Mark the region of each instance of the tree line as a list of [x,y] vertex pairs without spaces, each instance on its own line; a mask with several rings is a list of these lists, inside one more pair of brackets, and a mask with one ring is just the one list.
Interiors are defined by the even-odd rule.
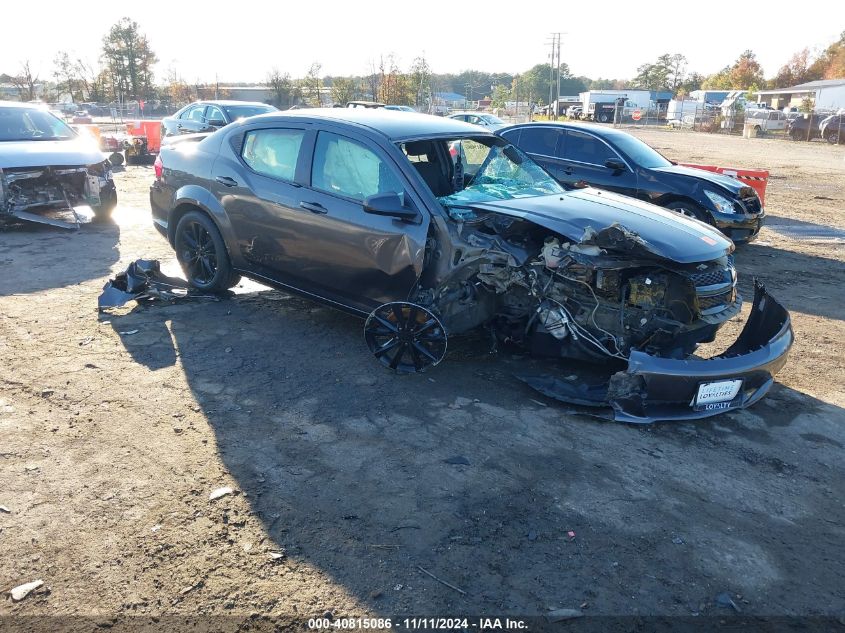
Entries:
[[[282,109],[296,105],[320,106],[360,99],[424,108],[431,104],[436,93],[455,93],[470,101],[490,98],[495,108],[515,100],[543,104],[554,97],[559,75],[560,95],[575,95],[586,90],[640,88],[683,95],[699,89],[737,89],[753,91],[766,88],[785,87],[818,79],[845,78],[845,34],[844,30],[839,39],[819,53],[813,54],[806,48],[798,51],[768,81],[753,51],[745,50],[733,63],[708,76],[689,71],[686,57],[679,53],[661,55],[653,62],[640,65],[633,79],[595,79],[574,75],[566,63],[553,70],[548,63],[536,65],[520,74],[495,73],[473,70],[443,74],[434,73],[424,56],[417,56],[404,71],[396,56],[391,54],[368,62],[364,73],[353,76],[323,76],[321,63],[314,61],[303,76],[296,78],[274,66],[262,82],[271,90],[273,103]],[[187,83],[173,67],[167,70],[162,82],[155,83],[154,69],[158,60],[147,37],[134,20],[123,18],[113,25],[103,38],[100,58],[94,65],[64,51],[56,53],[50,78],[43,81],[28,60],[21,61],[17,74],[0,76],[0,82],[14,83],[24,101],[35,100],[40,84],[50,83],[53,94],[43,95],[58,101],[68,94],[74,101],[106,102],[144,100],[160,100],[177,105],[194,100],[204,85]]]

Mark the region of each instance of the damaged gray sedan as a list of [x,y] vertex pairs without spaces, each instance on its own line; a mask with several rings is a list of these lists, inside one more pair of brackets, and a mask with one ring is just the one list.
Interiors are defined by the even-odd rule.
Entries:
[[76,207],[87,206],[100,218],[108,217],[116,205],[117,197],[109,162],[93,141],[80,136],[66,124],[47,110],[32,104],[0,102],[0,224],[24,221],[51,225],[63,228],[78,228],[80,220]]
[[787,311],[758,284],[749,321],[738,340],[717,358],[702,359],[692,356],[699,344],[713,341],[719,328],[741,310],[730,240],[708,225],[634,199],[590,188],[566,189],[507,141],[467,124],[424,115],[333,109],[257,116],[229,126],[199,142],[162,148],[150,194],[155,225],[173,246],[190,283],[201,290],[224,290],[244,275],[366,317],[365,338],[373,354],[383,365],[400,372],[419,372],[445,358],[449,336],[487,327],[502,343],[520,346],[534,355],[566,361],[559,373],[519,376],[544,394],[566,402],[608,408],[616,420],[632,422],[699,418],[754,404],[768,391],[794,340]]

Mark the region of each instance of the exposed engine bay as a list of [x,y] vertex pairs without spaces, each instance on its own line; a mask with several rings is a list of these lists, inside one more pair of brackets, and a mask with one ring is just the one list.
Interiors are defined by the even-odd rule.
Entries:
[[109,207],[114,196],[114,185],[109,165],[104,162],[89,166],[53,166],[0,169],[0,221],[24,220],[66,228],[77,228],[81,219],[75,208],[83,205],[91,207],[96,213],[99,209]]
[[580,242],[573,243],[530,222],[481,211],[461,216],[461,220],[447,227],[451,240],[430,240],[430,256],[436,264],[428,269],[428,286],[417,299],[420,304],[434,306],[448,332],[459,333],[484,324],[491,326],[502,340],[524,344],[533,354],[598,361],[609,358],[627,359],[632,348],[666,358],[685,358],[701,343],[712,341],[720,324],[739,313],[742,301],[736,289],[736,275],[731,256],[687,266],[629,255],[639,238],[617,223],[600,231],[589,230]]

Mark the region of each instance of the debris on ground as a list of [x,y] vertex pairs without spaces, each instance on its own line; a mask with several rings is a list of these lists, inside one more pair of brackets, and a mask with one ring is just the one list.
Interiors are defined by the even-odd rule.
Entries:
[[4,505],[0,505],[0,513],[11,513],[11,511],[8,507]]
[[155,300],[172,301],[187,298],[207,298],[217,300],[217,296],[204,294],[190,286],[186,280],[164,275],[160,269],[160,261],[139,259],[129,264],[125,271],[118,274],[104,285],[103,290],[98,300],[98,309],[104,309],[122,306],[129,301]]
[[133,330],[123,331],[119,331],[120,336],[121,335],[133,335],[138,333],[139,332],[138,328]]
[[567,537],[568,537],[570,541],[575,539],[576,537],[576,532],[571,530],[570,530],[568,531],[567,532]]
[[286,558],[286,553],[284,552],[274,552],[269,552],[269,555],[270,560],[275,561],[277,561]]
[[559,622],[565,620],[582,617],[583,615],[582,611],[578,609],[566,608],[552,610],[546,614],[547,620],[551,623]]
[[469,461],[466,457],[459,455],[450,457],[443,460],[445,463],[453,465],[470,465]]
[[685,541],[680,537],[676,536],[672,538],[672,543],[678,545],[684,544]]
[[11,589],[10,594],[13,601],[20,601],[27,597],[30,593],[44,584],[43,580],[39,579],[31,582],[20,585]]
[[209,502],[220,498],[224,496],[232,494],[234,492],[231,487],[225,486],[227,487],[222,487],[215,490],[210,493],[209,498]]
[[418,565],[417,568],[422,572],[441,584],[454,590],[463,595],[467,595],[465,591],[441,579],[429,571]]
[[715,597],[715,601],[716,605],[723,608],[727,608],[729,607],[733,608],[736,612],[740,612],[740,609],[736,603],[728,592],[722,592]]

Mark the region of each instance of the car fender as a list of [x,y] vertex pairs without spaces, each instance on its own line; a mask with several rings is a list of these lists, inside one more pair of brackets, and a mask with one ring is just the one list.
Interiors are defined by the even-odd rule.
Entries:
[[175,235],[176,227],[181,217],[192,209],[198,209],[210,217],[220,232],[226,246],[233,267],[238,268],[244,267],[245,263],[237,252],[232,252],[228,245],[234,242],[235,237],[231,223],[220,201],[206,189],[199,185],[189,184],[181,187],[175,191],[172,202],[170,216],[168,223],[168,238],[171,244],[175,244]]

